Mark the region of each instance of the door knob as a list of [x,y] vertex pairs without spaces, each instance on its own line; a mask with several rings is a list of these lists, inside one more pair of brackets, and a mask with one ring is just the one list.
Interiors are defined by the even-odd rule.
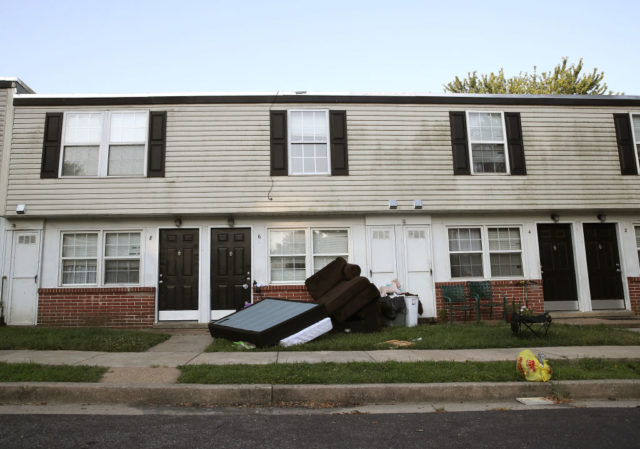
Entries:
[[242,288],[246,290],[247,289],[249,288],[248,284],[244,284],[243,283]]

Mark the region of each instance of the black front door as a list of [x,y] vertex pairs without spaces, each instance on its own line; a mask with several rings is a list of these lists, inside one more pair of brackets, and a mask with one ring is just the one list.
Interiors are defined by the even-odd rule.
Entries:
[[624,296],[621,276],[621,272],[615,224],[601,223],[583,224],[590,291],[592,301],[597,300],[623,300]]
[[251,302],[251,230],[247,228],[223,228],[211,230],[211,310],[238,310],[247,302]]
[[160,311],[175,310],[198,310],[199,257],[199,229],[167,229],[160,231],[158,306]]
[[577,301],[576,279],[572,246],[571,227],[567,224],[538,224],[538,236],[542,275],[544,302]]

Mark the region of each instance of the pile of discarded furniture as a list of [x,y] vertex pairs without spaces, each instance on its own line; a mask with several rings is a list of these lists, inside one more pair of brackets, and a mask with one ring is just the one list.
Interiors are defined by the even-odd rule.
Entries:
[[212,337],[246,341],[261,347],[281,344],[285,346],[304,343],[334,329],[356,332],[375,332],[380,330],[380,292],[368,279],[360,275],[362,269],[357,265],[347,263],[344,258],[339,257],[305,280],[306,287],[314,302],[293,301],[274,298],[266,298],[255,304],[219,320],[209,323],[209,329]]

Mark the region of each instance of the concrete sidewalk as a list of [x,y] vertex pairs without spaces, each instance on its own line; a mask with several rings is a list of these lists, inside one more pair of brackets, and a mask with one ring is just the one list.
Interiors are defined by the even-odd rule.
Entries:
[[[522,348],[469,349],[459,350],[406,350],[265,352],[248,351],[208,353],[203,352],[212,339],[206,334],[173,335],[169,340],[141,353],[122,353],[66,351],[0,350],[0,362],[15,363],[27,362],[60,365],[90,365],[110,368],[98,384],[21,382],[17,383],[0,383],[0,402],[18,403],[33,402],[112,404],[149,404],[180,405],[187,403],[214,405],[247,404],[264,405],[326,403],[345,405],[349,404],[400,403],[441,400],[456,401],[481,401],[500,400],[524,396],[547,396],[560,393],[574,398],[623,399],[640,399],[640,381],[608,380],[601,381],[534,383],[519,382],[495,383],[399,384],[341,385],[189,385],[175,384],[180,373],[176,366],[185,365],[210,364],[215,365],[289,363],[351,362],[482,361],[514,361]],[[583,358],[640,359],[640,346],[594,346],[590,347],[529,347],[534,353],[543,352],[549,360]]]
[[218,365],[241,364],[261,365],[275,363],[309,363],[332,362],[340,363],[359,362],[384,362],[391,361],[406,362],[429,361],[515,361],[519,352],[524,349],[531,349],[534,353],[543,352],[548,359],[607,358],[605,359],[640,359],[640,346],[595,346],[579,347],[538,347],[444,350],[409,350],[331,351],[253,352],[249,351],[235,352],[172,351],[162,352],[156,350],[139,353],[68,351],[0,350],[0,362],[15,363],[34,363],[60,365],[80,365],[135,368],[175,367],[182,365],[196,365],[207,364]]

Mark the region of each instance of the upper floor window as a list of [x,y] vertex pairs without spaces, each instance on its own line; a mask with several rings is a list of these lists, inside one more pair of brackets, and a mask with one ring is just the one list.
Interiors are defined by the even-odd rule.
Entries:
[[348,160],[347,119],[346,111],[310,109],[293,109],[289,110],[270,110],[270,176],[305,175],[321,175],[344,176],[349,175]]
[[299,175],[308,175],[329,174],[329,159],[328,144],[329,140],[328,119],[328,111],[314,110],[289,110],[289,144],[290,174]]
[[449,111],[453,169],[454,175],[494,174],[527,175],[520,113],[516,112],[488,111]]
[[632,114],[632,129],[636,151],[635,151],[638,167],[640,167],[640,114]]
[[467,112],[468,124],[469,145],[472,164],[472,173],[508,173],[508,167],[506,151],[507,147],[505,137],[504,122],[502,112],[472,112]]
[[98,176],[145,176],[145,169],[148,121],[148,112],[144,111],[106,112],[69,112],[65,114],[60,175],[64,177],[83,176],[87,177]]

